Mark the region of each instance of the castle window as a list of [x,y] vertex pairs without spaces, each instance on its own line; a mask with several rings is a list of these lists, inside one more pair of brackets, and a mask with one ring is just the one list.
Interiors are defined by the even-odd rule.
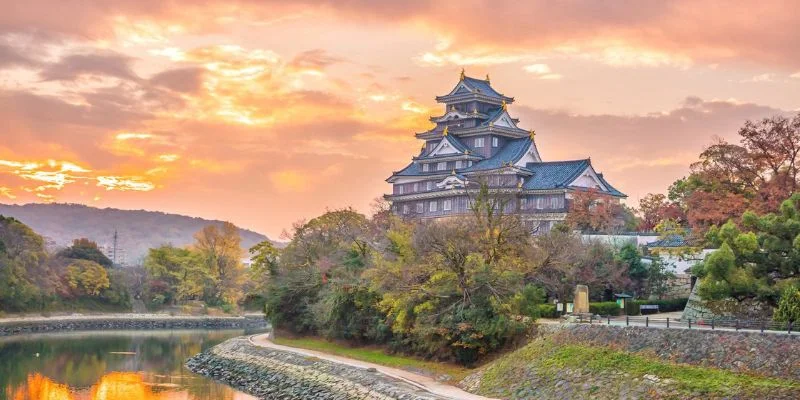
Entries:
[[527,207],[527,198],[523,197],[521,198],[520,199],[520,208],[521,210],[525,210]]
[[404,194],[404,187],[401,183],[401,185],[397,185],[398,193],[399,194],[401,195]]
[[403,207],[403,214],[408,214],[409,212],[409,208],[408,204],[404,204]]
[[429,191],[433,190],[433,182],[429,181],[427,182],[426,183],[426,190]]
[[429,164],[425,163],[422,166],[422,171],[424,172],[428,172],[429,168]]
[[484,138],[476,138],[474,142],[474,147],[476,148],[480,148],[484,147]]
[[493,137],[492,140],[492,147],[498,147],[499,145],[499,139],[497,137]]
[[418,183],[415,182],[413,185],[413,192],[418,192],[419,188],[418,190]]
[[431,201],[429,204],[429,211],[432,212],[436,212],[437,210],[437,202],[435,201]]
[[443,211],[450,211],[452,206],[452,200],[449,199],[445,199],[443,202]]
[[445,162],[439,162],[437,165],[437,170],[440,171],[446,170],[447,166],[447,163]]
[[455,168],[457,169],[461,168],[461,162],[460,160],[456,160],[455,163]]
[[417,203],[416,206],[416,213],[421,214],[424,212],[424,204],[422,203]]
[[538,210],[544,209],[545,205],[545,199],[542,197],[537,197],[536,200],[536,209],[540,209]]

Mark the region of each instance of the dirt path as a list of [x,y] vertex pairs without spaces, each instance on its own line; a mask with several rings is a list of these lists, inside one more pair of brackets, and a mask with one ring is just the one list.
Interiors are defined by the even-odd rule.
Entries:
[[258,346],[300,354],[305,356],[314,357],[328,361],[364,369],[373,368],[379,372],[390,377],[401,380],[420,388],[433,394],[451,399],[478,400],[496,400],[490,398],[469,393],[457,387],[439,382],[432,378],[404,370],[356,360],[312,350],[303,349],[275,344],[269,340],[268,334],[255,335],[250,337],[250,342]]

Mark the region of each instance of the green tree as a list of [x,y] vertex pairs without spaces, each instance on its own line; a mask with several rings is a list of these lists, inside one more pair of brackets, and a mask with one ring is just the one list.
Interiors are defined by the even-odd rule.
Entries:
[[788,286],[783,292],[778,303],[777,309],[773,317],[775,321],[784,322],[796,322],[800,321],[800,289],[793,286]]
[[52,291],[52,283],[48,281],[49,274],[44,267],[47,257],[42,238],[27,226],[15,219],[0,216],[0,310],[9,311],[21,311],[41,304],[42,296]]
[[177,300],[199,299],[203,296],[205,289],[210,283],[211,278],[208,268],[202,261],[199,255],[188,249],[166,245],[154,249],[150,249],[144,263],[144,267],[148,275],[147,292],[148,301],[156,304],[174,304]]
[[57,255],[59,257],[92,261],[105,267],[112,267],[112,261],[100,251],[96,243],[85,238],[73,240],[73,245],[60,251]]
[[777,305],[780,287],[797,282],[800,275],[800,214],[797,209],[800,202],[800,194],[796,194],[781,204],[779,213],[775,214],[758,215],[752,212],[745,212],[741,220],[741,227],[736,225],[732,220],[721,226],[710,228],[706,236],[709,244],[720,249],[707,256],[703,263],[699,264],[693,269],[693,273],[701,278],[699,293],[704,299],[716,300],[730,297],[739,301],[752,298],[762,300],[773,306]]

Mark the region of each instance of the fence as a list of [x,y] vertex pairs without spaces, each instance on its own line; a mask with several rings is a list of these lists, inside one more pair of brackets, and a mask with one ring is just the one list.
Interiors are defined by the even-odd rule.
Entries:
[[687,319],[653,318],[649,316],[608,316],[591,315],[587,317],[580,315],[578,321],[580,323],[634,326],[639,326],[659,328],[702,329],[717,330],[715,329],[760,331],[785,332],[788,334],[796,333],[798,327],[792,322],[778,322],[770,320],[754,320],[727,318],[699,319]]

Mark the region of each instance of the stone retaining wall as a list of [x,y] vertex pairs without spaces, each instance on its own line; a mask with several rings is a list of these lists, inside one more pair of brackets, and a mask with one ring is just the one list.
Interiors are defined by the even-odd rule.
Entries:
[[542,324],[537,327],[537,334],[551,335],[557,343],[577,343],[608,346],[631,352],[644,352],[654,354],[663,359],[680,363],[713,367],[737,372],[754,373],[759,375],[795,379],[800,379],[800,335],[789,335],[778,333],[768,333],[652,328],[578,324],[564,325],[548,325]]
[[192,371],[225,383],[240,390],[261,398],[326,400],[331,399],[370,399],[439,400],[444,398],[426,392],[407,382],[391,378],[375,371],[340,364],[287,352],[260,347],[251,343],[244,337],[229,340],[191,358],[185,364]]
[[144,315],[118,316],[90,316],[68,317],[38,318],[28,318],[6,321],[0,321],[0,336],[6,336],[35,333],[67,331],[109,330],[143,330],[166,329],[250,329],[266,327],[267,323],[263,318],[249,317],[208,317]]

